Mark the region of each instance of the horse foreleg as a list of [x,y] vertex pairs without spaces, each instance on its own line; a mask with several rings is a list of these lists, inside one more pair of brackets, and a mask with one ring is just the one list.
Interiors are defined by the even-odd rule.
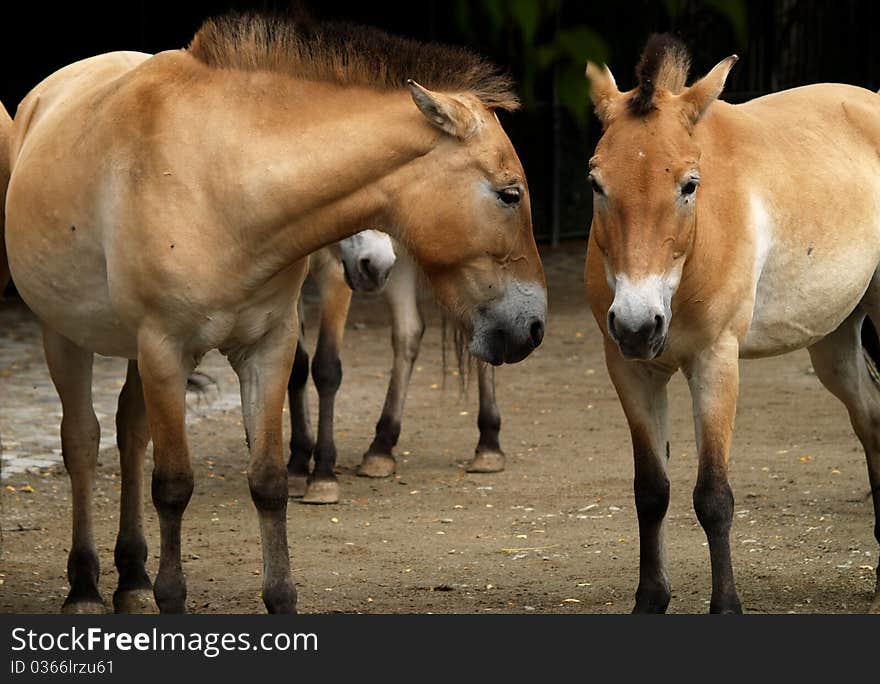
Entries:
[[121,478],[121,494],[119,528],[114,553],[114,559],[119,575],[118,586],[113,598],[115,611],[119,613],[134,613],[155,612],[155,605],[152,594],[152,584],[146,570],[147,546],[143,528],[143,492],[145,452],[150,440],[150,435],[137,361],[128,361],[127,377],[119,397],[116,417],[117,440],[120,456]]
[[70,590],[62,608],[64,613],[104,613],[105,606],[98,589],[100,566],[93,535],[92,500],[100,437],[100,427],[92,406],[92,372],[93,354],[45,327],[43,336],[45,354],[50,374],[62,404],[61,438],[63,459],[71,482],[72,506],[72,543],[68,558],[67,571]]
[[306,390],[309,374],[309,356],[302,343],[302,327],[300,327],[300,337],[297,342],[293,365],[288,384],[288,399],[291,423],[290,458],[287,465],[289,494],[294,497],[302,497],[306,491],[309,468],[315,445],[310,423]]
[[735,418],[738,389],[738,342],[731,334],[720,338],[713,347],[704,351],[684,368],[692,395],[699,463],[697,480],[693,495],[694,510],[706,534],[709,547],[712,573],[712,589],[710,613],[742,613],[742,607],[736,591],[731,560],[729,536],[734,511],[734,497],[728,481],[728,460]]
[[263,601],[269,613],[293,613],[296,607],[296,592],[291,581],[287,533],[287,507],[288,495],[287,470],[283,451],[282,417],[285,391],[285,379],[289,377],[295,352],[296,336],[294,329],[277,329],[269,332],[254,345],[229,351],[229,359],[240,380],[243,418],[250,452],[248,478],[252,499],[257,510],[261,533],[263,561]]
[[315,354],[312,363],[312,375],[319,397],[318,436],[315,449],[315,465],[302,503],[326,504],[338,502],[340,490],[338,480],[334,472],[337,456],[334,438],[334,419],[335,399],[342,380],[342,369],[340,353],[352,293],[345,281],[339,263],[334,263],[332,269],[326,269],[319,278],[321,293],[321,325]]
[[[874,535],[880,544],[880,392],[869,372],[863,355],[860,335],[864,312],[858,308],[839,328],[818,343],[809,348],[812,362],[817,376],[826,388],[843,402],[848,411],[853,428],[865,450],[875,518]],[[874,597],[869,610],[873,613],[880,613],[880,564],[878,564]],[[876,321],[880,324],[880,305],[869,308],[877,316]]]
[[631,434],[634,463],[634,478],[633,485],[639,526],[640,544],[639,584],[636,592],[635,613],[663,613],[667,609],[671,593],[666,567],[666,556],[664,522],[669,502],[670,490],[667,468],[669,453],[668,430],[667,387],[670,375],[645,364],[632,363],[623,359],[613,342],[605,340],[606,365],[621,402]]
[[375,430],[375,436],[357,471],[357,475],[371,477],[388,477],[394,473],[395,463],[393,452],[400,434],[402,417],[409,383],[424,331],[424,323],[417,303],[417,275],[413,264],[406,256],[400,255],[383,293],[390,307],[392,323],[393,368],[382,412]]
[[138,339],[138,368],[142,384],[145,405],[154,446],[153,454],[152,497],[159,519],[160,529],[160,563],[154,585],[155,600],[162,613],[183,613],[186,607],[186,584],[181,562],[181,534],[182,518],[193,492],[194,480],[185,432],[185,397],[187,376],[193,369],[193,363],[185,360],[183,352],[173,340],[159,330],[142,330]]
[[479,402],[478,427],[480,433],[474,459],[468,464],[467,471],[477,473],[490,473],[503,471],[505,464],[505,456],[500,446],[499,437],[501,421],[495,394],[495,368],[478,360],[477,365],[478,374]]

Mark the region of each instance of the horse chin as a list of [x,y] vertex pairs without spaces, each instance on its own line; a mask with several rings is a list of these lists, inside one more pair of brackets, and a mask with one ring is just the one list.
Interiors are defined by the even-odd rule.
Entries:
[[650,361],[659,358],[665,351],[667,344],[667,337],[665,334],[660,340],[644,347],[641,346],[637,348],[631,347],[617,343],[618,348],[622,356],[627,360],[633,360]]
[[501,366],[505,361],[503,351],[504,350],[496,347],[491,347],[485,344],[477,342],[476,339],[472,339],[469,345],[468,350],[472,356],[481,361],[488,363],[493,366]]
[[500,331],[495,330],[491,333],[472,337],[469,346],[469,351],[475,358],[495,366],[518,363],[528,356],[535,347],[531,345],[514,344]]

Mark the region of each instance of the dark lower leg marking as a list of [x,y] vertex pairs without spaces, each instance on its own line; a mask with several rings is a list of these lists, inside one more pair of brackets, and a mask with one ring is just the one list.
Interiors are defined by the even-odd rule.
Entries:
[[118,585],[114,597],[114,607],[117,612],[124,612],[134,608],[125,597],[127,592],[152,590],[152,584],[146,570],[147,546],[143,531],[143,468],[146,449],[150,440],[150,435],[143,395],[143,390],[136,362],[130,360],[125,384],[120,394],[116,418],[117,434],[117,445],[119,450],[122,481],[119,530],[114,551],[114,559],[118,574]]
[[291,436],[290,447],[291,455],[288,464],[288,473],[300,475],[307,475],[315,444],[309,423],[305,401],[305,388],[309,375],[309,356],[299,341],[296,348],[292,370],[288,383],[288,389],[289,407],[291,415]]
[[501,422],[500,416],[496,410],[485,409],[480,411],[477,422],[480,434],[477,447],[477,451],[486,450],[501,451],[499,436],[500,432]]
[[149,576],[146,571],[145,565],[147,557],[147,544],[143,535],[131,537],[125,537],[119,534],[114,551],[114,561],[119,574],[118,591],[121,592],[135,590],[150,590],[152,586]]
[[714,613],[725,612],[741,612],[741,605],[735,589],[730,551],[729,536],[734,510],[734,496],[726,478],[707,476],[700,476],[693,493],[694,509],[698,519],[706,534],[709,546],[712,571],[712,596],[709,610]]
[[64,605],[79,603],[104,603],[98,590],[98,585],[100,574],[100,566],[98,556],[92,548],[72,548],[68,557],[67,571],[70,590]]
[[640,579],[637,591],[634,612],[662,613],[666,611],[671,595],[668,579],[663,566],[662,527],[668,508],[670,492],[670,484],[667,476],[660,466],[658,457],[651,455],[641,457],[636,455],[636,475],[634,479],[634,490],[640,537]]
[[290,578],[286,528],[288,494],[287,489],[287,475],[285,471],[268,466],[253,470],[248,475],[250,489],[253,501],[260,517],[264,564],[263,600],[268,613],[296,613],[296,592]]
[[342,381],[342,364],[337,350],[327,345],[319,339],[318,349],[312,364],[312,377],[319,395],[319,412],[318,437],[315,449],[315,464],[313,477],[335,479],[334,471],[337,455],[334,438],[334,418],[335,398]]
[[478,361],[479,387],[479,403],[478,426],[480,434],[477,448],[477,452],[484,451],[492,451],[501,452],[499,437],[501,422],[500,413],[498,409],[495,393],[495,385],[494,368]]
[[398,441],[401,430],[401,424],[391,416],[383,414],[377,423],[375,432],[375,436],[369,450],[371,452],[390,454]]
[[194,487],[193,472],[176,473],[167,475],[154,471],[152,482],[152,497],[160,520],[161,542],[160,567],[155,581],[154,592],[155,598],[161,612],[166,613],[183,613],[185,609],[187,591],[180,556],[180,541],[182,517],[191,497]]

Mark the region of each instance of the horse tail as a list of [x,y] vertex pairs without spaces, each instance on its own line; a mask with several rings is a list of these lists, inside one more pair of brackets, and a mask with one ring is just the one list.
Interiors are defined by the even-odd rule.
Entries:
[[2,297],[10,278],[5,242],[5,203],[11,168],[10,143],[12,120],[4,106],[0,102],[0,297]]

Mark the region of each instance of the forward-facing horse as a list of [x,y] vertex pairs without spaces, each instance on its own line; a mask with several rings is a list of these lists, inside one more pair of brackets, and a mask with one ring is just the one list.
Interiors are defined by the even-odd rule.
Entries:
[[[291,495],[307,503],[337,503],[341,492],[334,470],[337,454],[333,433],[335,397],[342,379],[342,368],[339,356],[352,290],[368,290],[369,283],[349,276],[352,266],[346,266],[344,276],[338,262],[326,248],[310,257],[310,274],[317,281],[320,298],[320,327],[315,355],[311,363],[311,372],[319,397],[318,437],[316,441],[310,425],[305,390],[309,375],[309,356],[300,337],[288,388],[291,422],[290,459],[288,463],[288,477]],[[394,268],[382,292],[391,313],[393,364],[383,408],[375,429],[375,435],[357,470],[358,475],[379,478],[393,475],[396,463],[393,451],[399,437],[408,387],[425,328],[418,301],[419,277],[416,265],[403,249],[398,251]],[[478,418],[479,439],[473,459],[467,465],[468,472],[497,472],[503,469],[505,456],[499,444],[500,417],[495,396],[494,368],[478,360],[479,413]],[[350,263],[356,263],[365,245],[351,245]]]
[[[738,388],[738,358],[763,357],[808,347],[817,376],[846,406],[866,453],[876,521],[875,534],[880,542],[880,394],[868,374],[859,338],[865,315],[880,324],[880,99],[874,92],[847,85],[821,84],[785,91],[736,106],[717,100],[736,57],[726,58],[690,87],[684,87],[690,62],[684,47],[671,38],[655,36],[647,45],[637,72],[638,87],[621,93],[608,69],[588,65],[593,100],[605,131],[589,164],[595,204],[586,265],[586,290],[595,317],[604,334],[606,363],[631,429],[635,464],[634,488],[641,542],[636,611],[664,612],[670,599],[662,527],[669,499],[666,384],[675,370],[683,370],[692,393],[699,463],[692,503],[708,540],[712,572],[711,612],[741,612],[730,557],[729,538],[734,502],[727,474]],[[871,609],[880,611],[880,593],[875,594]]]
[[494,111],[517,106],[507,78],[470,52],[395,38],[376,30],[331,25],[300,32],[291,24],[258,16],[233,16],[205,22],[188,49],[157,54],[116,53],[76,63],[47,78],[21,103],[13,125],[13,168],[7,201],[7,248],[11,270],[22,297],[43,322],[47,363],[63,404],[62,446],[73,489],[73,541],[67,566],[71,589],[64,606],[70,611],[100,610],[98,559],[92,532],[91,502],[99,429],[91,403],[91,366],[94,353],[131,359],[118,415],[124,505],[115,555],[121,581],[113,600],[118,610],[140,609],[149,586],[141,515],[141,471],[148,438],[154,443],[153,499],[160,520],[161,550],[153,594],[162,612],[184,611],[187,591],[181,564],[181,523],[194,486],[184,422],[186,378],[205,352],[218,347],[240,378],[243,415],[250,455],[248,481],[260,524],[263,553],[263,601],[270,612],[293,612],[297,597],[290,575],[286,520],[288,488],[282,437],[282,408],[298,334],[296,304],[310,253],[370,225],[381,225],[415,256],[441,302],[468,333],[472,353],[493,363],[518,362],[542,341],[546,311],[545,280],[532,233],[528,191],[522,166]]

